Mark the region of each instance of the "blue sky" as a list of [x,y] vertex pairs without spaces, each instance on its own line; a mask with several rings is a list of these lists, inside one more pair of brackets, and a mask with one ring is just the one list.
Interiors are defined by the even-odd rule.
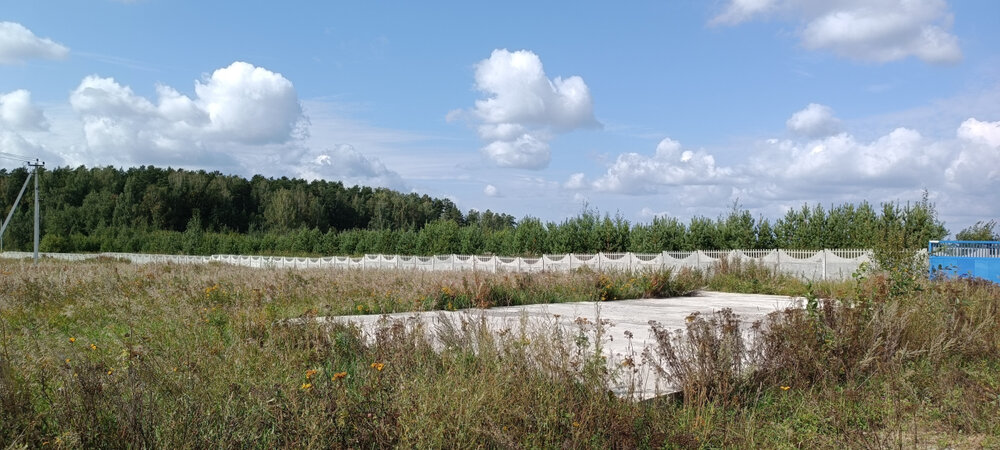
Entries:
[[[558,221],[589,207],[643,222],[661,213],[681,218],[720,215],[736,201],[760,216],[775,218],[804,203],[917,201],[925,188],[953,233],[978,220],[1000,218],[1000,35],[1000,2],[925,0],[740,0],[607,3],[603,2],[366,2],[207,2],[152,0],[0,1],[0,151],[43,158],[49,166],[159,165],[235,173],[330,179],[450,197],[463,209],[490,209]],[[0,159],[4,168],[18,163]]]

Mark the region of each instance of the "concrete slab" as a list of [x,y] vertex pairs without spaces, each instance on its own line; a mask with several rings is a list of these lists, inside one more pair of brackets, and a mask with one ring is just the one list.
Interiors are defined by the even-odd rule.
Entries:
[[577,328],[573,332],[578,334],[581,324],[605,323],[601,341],[609,367],[621,368],[627,357],[636,364],[622,376],[608,387],[620,395],[632,395],[641,399],[676,391],[670,381],[658,376],[650,364],[641,358],[643,349],[655,343],[649,323],[654,320],[669,329],[684,329],[688,316],[694,312],[709,313],[730,307],[745,322],[749,323],[762,318],[771,312],[800,305],[800,299],[783,296],[729,293],[704,291],[688,297],[548,304],[461,310],[451,312],[441,311],[379,315],[358,315],[315,318],[320,322],[349,322],[357,324],[366,334],[372,337],[379,326],[387,321],[401,320],[408,324],[422,323],[425,330],[433,330],[445,320],[454,323],[486,321],[492,331],[518,330],[525,325],[533,328],[561,326]]

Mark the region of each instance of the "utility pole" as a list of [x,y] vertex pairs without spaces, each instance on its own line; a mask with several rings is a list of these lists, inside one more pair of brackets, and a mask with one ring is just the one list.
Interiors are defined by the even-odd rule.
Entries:
[[34,249],[34,263],[37,264],[39,260],[40,222],[40,215],[39,208],[40,204],[39,193],[39,183],[38,168],[44,166],[44,163],[40,161],[36,158],[34,163],[27,164],[33,167],[34,179]]
[[9,225],[19,202],[32,177],[34,177],[34,263],[37,264],[39,259],[40,219],[40,198],[38,180],[38,168],[44,166],[44,162],[39,161],[37,158],[33,161],[22,156],[0,151],[0,158],[11,159],[22,162],[32,167],[32,171],[28,175],[22,188],[13,204],[7,217],[0,226],[0,251],[2,251],[2,237],[4,232]]

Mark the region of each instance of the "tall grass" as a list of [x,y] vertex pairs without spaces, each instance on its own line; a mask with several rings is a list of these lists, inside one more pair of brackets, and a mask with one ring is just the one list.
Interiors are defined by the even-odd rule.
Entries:
[[[499,274],[333,271],[267,271],[225,266],[133,265],[114,261],[30,264],[2,260],[0,278],[0,443],[10,447],[377,447],[550,447],[627,448],[767,447],[1000,446],[1000,335],[999,291],[995,285],[971,281],[928,282],[898,295],[886,295],[891,279],[868,276],[854,282],[822,287],[798,285],[796,294],[826,297],[811,307],[781,311],[749,330],[734,315],[693,315],[686,331],[658,330],[646,356],[681,382],[681,395],[641,402],[608,394],[609,380],[629,376],[628,366],[609,369],[600,350],[601,324],[573,323],[571,327],[531,327],[515,332],[492,330],[482,322],[446,324],[432,331],[389,320],[372,337],[346,325],[289,325],[288,318],[362,312],[382,312],[516,304],[544,301],[599,300],[686,292],[714,281],[702,273],[639,273]],[[771,285],[774,280],[757,272],[758,284]]]

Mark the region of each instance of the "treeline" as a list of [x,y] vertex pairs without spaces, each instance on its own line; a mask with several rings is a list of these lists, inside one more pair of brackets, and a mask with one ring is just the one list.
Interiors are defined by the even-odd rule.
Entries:
[[[536,255],[545,253],[644,252],[726,249],[770,249],[868,248],[890,239],[905,247],[917,248],[948,234],[926,196],[913,204],[886,203],[875,207],[866,202],[829,207],[804,205],[771,222],[735,205],[728,214],[716,218],[696,217],[685,223],[670,217],[634,224],[619,216],[612,217],[588,210],[556,224],[529,217],[517,221],[508,214],[472,211],[463,214],[450,200],[364,187],[345,187],[342,183],[256,176],[248,180],[237,176],[145,166],[126,170],[111,168],[61,168],[44,172],[42,179],[43,251],[76,252],[100,251],[202,254],[354,255],[369,253],[400,254],[469,254]],[[4,239],[5,250],[31,248],[32,226],[30,194],[26,194]],[[8,211],[28,173],[23,168],[8,172],[0,169],[0,210]]]

